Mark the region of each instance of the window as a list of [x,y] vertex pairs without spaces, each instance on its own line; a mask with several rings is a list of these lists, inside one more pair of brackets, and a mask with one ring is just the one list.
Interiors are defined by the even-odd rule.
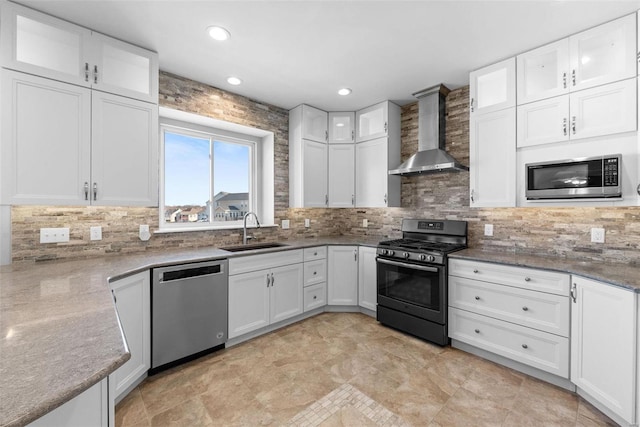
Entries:
[[228,132],[204,131],[200,128],[184,127],[163,123],[161,129],[163,156],[162,228],[228,227],[241,225],[244,215],[248,212],[256,210],[256,188],[255,184],[256,158],[256,141],[230,136]]

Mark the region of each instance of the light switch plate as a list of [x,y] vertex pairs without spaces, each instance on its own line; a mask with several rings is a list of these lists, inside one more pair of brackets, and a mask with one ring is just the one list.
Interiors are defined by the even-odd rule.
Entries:
[[69,228],[40,228],[40,243],[52,243],[69,242]]
[[304,223],[305,228],[309,228],[310,226],[310,219],[306,219],[305,218]]
[[289,229],[290,227],[290,220],[282,220],[281,224],[281,228],[284,229]]
[[94,241],[101,240],[102,240],[102,230],[101,226],[94,226],[90,227],[90,240]]
[[605,243],[605,229],[603,228],[591,228],[591,242],[594,243]]
[[493,236],[494,228],[493,224],[485,224],[484,231],[484,235],[487,236]]
[[363,219],[362,223],[362,227],[365,228],[369,227],[368,226],[368,219]]

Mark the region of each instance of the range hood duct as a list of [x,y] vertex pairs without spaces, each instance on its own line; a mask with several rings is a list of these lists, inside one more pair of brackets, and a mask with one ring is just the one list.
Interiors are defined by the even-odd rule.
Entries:
[[414,154],[397,168],[388,172],[391,175],[412,175],[443,172],[469,171],[469,168],[461,164],[445,151],[445,99],[450,90],[442,84],[412,94],[418,98],[418,111],[419,119],[418,126],[419,133],[418,152]]

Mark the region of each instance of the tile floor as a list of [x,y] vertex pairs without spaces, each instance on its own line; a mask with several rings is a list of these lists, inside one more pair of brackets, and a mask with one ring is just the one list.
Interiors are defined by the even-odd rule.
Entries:
[[525,375],[449,347],[441,348],[382,326],[370,317],[356,313],[325,313],[148,378],[116,407],[116,427],[141,426],[373,426],[593,426],[616,425],[589,404],[573,394]]

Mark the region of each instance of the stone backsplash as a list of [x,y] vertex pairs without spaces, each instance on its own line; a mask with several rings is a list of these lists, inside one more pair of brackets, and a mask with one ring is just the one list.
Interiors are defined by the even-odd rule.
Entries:
[[[291,230],[282,230],[278,227],[265,227],[252,233],[261,240],[270,241],[289,238],[311,237],[340,234],[358,236],[399,237],[401,218],[408,217],[443,218],[469,221],[469,246],[491,250],[508,251],[615,262],[640,263],[640,207],[592,208],[469,208],[469,174],[465,172],[406,177],[402,178],[402,208],[350,209],[288,209],[288,111],[161,71],[160,80],[160,105],[271,131],[275,134],[276,175],[275,180],[275,212],[276,224],[282,219],[291,220]],[[241,241],[241,230],[207,231],[154,234],[147,243],[138,239],[138,225],[148,223],[153,231],[158,228],[158,208],[68,207],[16,206],[12,209],[12,257],[13,261],[92,257],[102,255],[185,247],[218,246],[237,244]],[[447,98],[446,125],[447,150],[457,159],[468,166],[469,145],[468,86],[452,91]],[[402,107],[402,156],[404,160],[417,150],[418,130],[417,103]],[[44,227],[64,227],[70,227],[70,243],[39,245],[39,228]],[[590,227],[605,227],[606,244],[590,243]],[[102,225],[103,241],[89,241],[89,226]],[[482,230],[487,223],[494,224],[494,237],[485,237]],[[304,228],[304,218],[311,218],[311,228]],[[369,228],[362,228],[362,219],[369,219]]]

